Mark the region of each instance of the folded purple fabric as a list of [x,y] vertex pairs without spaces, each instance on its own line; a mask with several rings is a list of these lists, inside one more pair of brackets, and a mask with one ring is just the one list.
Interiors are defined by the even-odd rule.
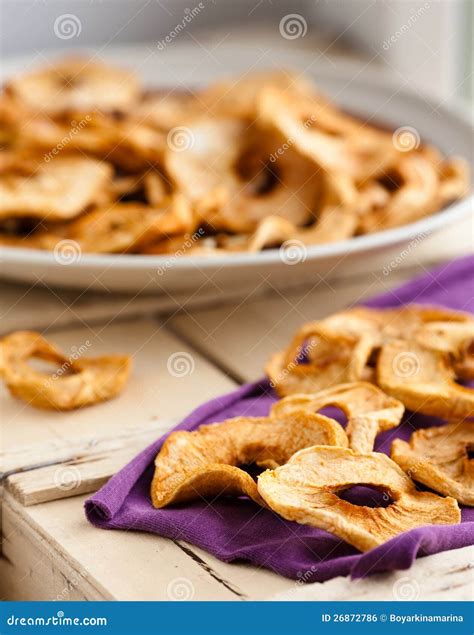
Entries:
[[[255,566],[269,568],[285,576],[305,581],[323,581],[336,576],[362,577],[377,572],[410,567],[416,557],[474,544],[474,509],[462,508],[462,524],[450,526],[426,526],[409,531],[370,551],[362,554],[330,533],[285,520],[245,498],[219,498],[210,502],[197,501],[159,510],[154,509],[150,502],[149,489],[153,471],[153,460],[166,437],[162,437],[142,452],[84,504],[89,522],[100,528],[146,531],[195,544],[227,562],[238,560],[252,562]],[[472,290],[474,275],[474,257],[469,256],[445,265],[399,288],[366,303],[373,307],[397,306],[412,302],[438,305],[474,313]],[[265,379],[203,404],[175,429],[192,430],[200,425],[240,415],[262,416],[267,414],[276,396]],[[435,418],[408,413],[401,425],[378,436],[375,450],[388,454],[393,438],[408,438],[413,429],[443,424]]]

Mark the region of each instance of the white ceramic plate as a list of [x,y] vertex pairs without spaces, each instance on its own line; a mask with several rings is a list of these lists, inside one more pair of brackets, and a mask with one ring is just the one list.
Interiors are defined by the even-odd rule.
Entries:
[[[36,284],[40,281],[50,286],[57,286],[133,292],[164,291],[168,293],[199,290],[203,285],[215,285],[221,289],[249,289],[265,280],[276,286],[284,286],[328,274],[371,270],[374,262],[382,259],[388,264],[418,241],[458,222],[472,211],[472,196],[418,222],[397,228],[326,245],[308,247],[304,253],[298,247],[283,253],[277,249],[255,254],[238,254],[208,258],[184,256],[100,255],[87,254],[60,260],[51,252],[16,248],[1,248],[1,277]],[[424,96],[408,92],[388,79],[382,69],[364,68],[348,61],[327,63],[307,54],[273,50],[262,55],[262,51],[221,46],[216,54],[174,43],[161,52],[152,43],[149,47],[109,49],[100,55],[102,59],[132,67],[141,75],[146,85],[153,87],[187,86],[205,84],[220,76],[242,72],[250,67],[271,68],[280,66],[305,70],[330,97],[347,110],[395,129],[404,126],[413,127],[424,141],[433,142],[445,155],[459,155],[472,160],[473,135],[469,115],[462,110],[438,103]],[[2,67],[2,80],[35,64],[29,57],[7,61]]]

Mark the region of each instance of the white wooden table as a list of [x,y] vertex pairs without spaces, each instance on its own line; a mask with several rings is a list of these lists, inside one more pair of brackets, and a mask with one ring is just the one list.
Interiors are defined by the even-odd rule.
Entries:
[[[229,295],[200,297],[189,304],[182,298],[141,297],[137,298],[90,296],[2,284],[0,291],[3,334],[19,327],[46,330],[46,335],[67,350],[87,343],[87,353],[128,352],[134,356],[134,371],[126,390],[115,400],[68,414],[38,411],[14,399],[0,387],[3,490],[2,513],[3,554],[0,560],[0,595],[3,599],[34,600],[116,599],[121,600],[241,600],[252,599],[319,600],[368,599],[471,600],[474,569],[472,547],[418,559],[411,570],[373,576],[360,582],[338,577],[325,583],[301,584],[246,564],[226,564],[192,545],[132,531],[103,531],[90,526],[83,515],[83,501],[141,449],[204,401],[235,388],[240,383],[260,377],[268,355],[283,346],[298,325],[390,288],[447,258],[468,251],[472,240],[464,225],[451,240],[445,235],[435,244],[430,241],[387,276],[379,270],[338,279],[323,279],[316,275],[313,286],[284,292],[268,288],[262,295],[236,299]],[[167,371],[167,359],[176,352],[191,356],[193,372],[177,378]]]

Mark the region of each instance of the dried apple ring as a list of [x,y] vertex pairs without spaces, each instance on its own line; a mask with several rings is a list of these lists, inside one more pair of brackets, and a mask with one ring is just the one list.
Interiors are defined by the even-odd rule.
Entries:
[[308,221],[321,189],[321,180],[311,161],[301,156],[291,146],[276,162],[271,160],[272,153],[280,147],[281,139],[265,136],[261,130],[250,128],[244,121],[227,118],[201,118],[191,122],[189,126],[176,129],[176,134],[170,134],[168,141],[169,148],[165,158],[166,169],[175,187],[189,198],[205,221],[215,229],[236,232],[253,232],[260,221],[270,214],[285,218],[298,226]]
[[349,446],[355,451],[363,454],[373,451],[375,439],[379,432],[395,427],[399,424],[405,408],[401,402],[387,395],[374,385],[366,382],[356,382],[338,385],[314,394],[291,395],[277,402],[272,406],[271,415],[276,417],[291,413],[294,409],[316,412],[327,406],[335,406],[341,409],[348,418],[346,432],[349,438]]
[[[112,355],[93,358],[86,358],[75,356],[67,357],[38,333],[27,331],[19,331],[6,336],[0,342],[0,372],[11,394],[30,405],[44,409],[71,410],[113,398],[121,392],[130,372],[131,362],[129,356]],[[28,362],[33,358],[54,363],[58,369],[51,375],[34,369]]]
[[26,216],[61,220],[75,217],[96,201],[104,188],[109,185],[112,175],[111,165],[89,158],[68,156],[58,158],[39,164],[29,174],[3,173],[0,177],[0,217]]
[[151,487],[152,504],[157,508],[201,497],[222,495],[246,495],[262,505],[255,482],[249,474],[238,466],[254,463],[260,466],[273,468],[285,462],[297,450],[315,443],[334,444],[347,446],[347,438],[341,426],[333,420],[323,416],[300,411],[296,411],[285,417],[276,418],[258,417],[238,417],[219,423],[202,426],[194,432],[178,431],[170,434],[155,459],[155,471]]
[[161,207],[156,208],[134,203],[115,203],[93,211],[70,224],[67,231],[67,237],[77,242],[79,246],[84,252],[103,253],[117,253],[138,250],[158,239],[162,239],[194,228],[194,215],[185,198],[179,195],[163,200]]
[[[435,494],[418,492],[413,482],[396,463],[383,454],[373,453],[362,455],[342,447],[314,446],[299,451],[284,465],[274,470],[267,470],[258,476],[258,492],[269,507],[285,519],[327,530],[362,551],[367,551],[382,544],[401,533],[423,525],[459,523],[461,517],[457,501],[453,498],[443,498]],[[338,495],[354,485],[372,486],[388,495],[392,501],[387,507],[377,507],[359,506],[342,499]]]
[[460,385],[456,383],[456,373],[450,356],[446,353],[424,347],[414,341],[394,340],[383,345],[378,357],[376,371],[376,383],[388,394],[400,400],[410,410],[447,419],[470,417],[474,412],[474,390]]
[[281,396],[297,393],[315,393],[323,389],[342,383],[357,381],[365,378],[366,365],[373,347],[373,339],[367,335],[356,336],[346,332],[324,328],[320,321],[304,325],[297,333],[287,350],[275,354],[271,357],[265,369],[272,385]]
[[95,110],[108,111],[127,110],[138,100],[141,88],[132,73],[115,67],[91,61],[90,59],[70,58],[63,60],[56,64],[29,74],[21,75],[11,80],[7,86],[7,92],[32,109],[54,115],[67,111],[85,112]]
[[281,90],[273,86],[263,87],[259,101],[259,114],[262,120],[275,126],[284,137],[292,140],[299,152],[311,159],[329,173],[335,175],[344,175],[351,178],[355,182],[362,182],[381,174],[396,161],[400,154],[394,146],[390,135],[374,128],[362,127],[360,123],[343,114],[316,94],[311,95]]
[[337,330],[347,331],[355,335],[369,334],[374,340],[374,345],[379,346],[385,341],[392,339],[418,339],[418,333],[422,332],[430,323],[439,322],[452,324],[463,323],[473,323],[472,317],[466,313],[435,307],[419,305],[414,304],[399,308],[375,309],[367,307],[355,307],[338,312],[321,320],[321,324],[326,327]]
[[284,91],[296,91],[300,94],[312,91],[312,87],[308,81],[301,76],[296,75],[284,70],[269,72],[250,72],[239,78],[224,79],[213,84],[198,94],[197,101],[209,116],[227,116],[254,121],[257,115],[258,102],[263,86],[271,85],[279,88]]
[[400,183],[400,185],[391,196],[389,202],[382,209],[376,209],[361,218],[360,228],[364,232],[373,232],[387,229],[410,223],[434,212],[442,206],[439,188],[439,176],[437,168],[421,154],[408,154],[399,160],[393,169],[394,175],[388,177],[392,183]]
[[457,322],[431,322],[425,325],[416,335],[417,341],[428,348],[444,352],[449,353],[452,358],[455,371],[458,377],[468,380],[474,378],[474,319]]
[[474,506],[474,460],[470,454],[474,448],[474,422],[470,421],[448,423],[450,424],[418,430],[412,434],[408,442],[398,439],[393,441],[391,451],[391,457],[412,479],[425,485],[436,492],[455,498],[459,503],[470,506]]

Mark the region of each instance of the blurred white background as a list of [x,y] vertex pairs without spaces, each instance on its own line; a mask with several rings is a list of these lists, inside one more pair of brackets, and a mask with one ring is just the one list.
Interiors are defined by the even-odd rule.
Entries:
[[[200,2],[195,0],[0,0],[1,14],[1,47],[4,56],[32,53],[41,56],[48,49],[77,49],[86,46],[103,47],[130,44],[158,42],[173,33],[170,45],[177,46],[184,39],[198,47],[210,47],[213,51],[228,43],[271,48],[303,48],[325,57],[348,56],[364,64],[379,65],[418,91],[424,91],[447,101],[457,98],[472,99],[472,56],[473,0],[204,0]],[[289,15],[296,16],[292,31],[285,38],[281,36],[282,19]],[[62,17],[65,30],[60,33]]]

